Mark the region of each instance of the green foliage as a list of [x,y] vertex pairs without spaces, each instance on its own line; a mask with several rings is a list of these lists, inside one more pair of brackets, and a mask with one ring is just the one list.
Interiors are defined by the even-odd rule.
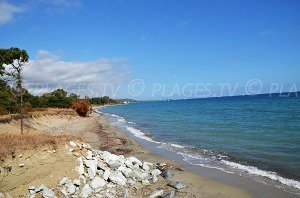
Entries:
[[[20,75],[22,69],[25,63],[28,62],[29,58],[29,56],[26,50],[22,50],[18,48],[13,47],[8,49],[0,48],[0,77],[4,75],[5,74],[9,75],[15,78],[19,77],[19,78],[21,77],[16,75]],[[14,70],[9,72],[7,71],[5,72],[4,64],[7,65],[11,65],[13,69]]]
[[[24,107],[31,108],[71,108],[72,102],[76,101],[76,100],[80,97],[75,94],[70,94],[68,97],[68,93],[62,89],[58,89],[52,92],[44,94],[45,95],[39,96],[35,96],[31,94],[25,89],[23,89],[23,95]],[[16,94],[16,90],[8,85],[5,81],[0,81],[0,114],[17,113],[19,112],[19,98]]]
[[6,114],[11,112],[15,112],[19,110],[18,102],[18,98],[16,96],[11,90],[10,86],[8,86],[6,82],[1,80],[0,81],[0,114]]
[[103,105],[112,104],[116,104],[121,103],[117,100],[113,99],[108,96],[104,96],[104,97],[95,98],[91,98],[89,99],[89,103],[95,105]]

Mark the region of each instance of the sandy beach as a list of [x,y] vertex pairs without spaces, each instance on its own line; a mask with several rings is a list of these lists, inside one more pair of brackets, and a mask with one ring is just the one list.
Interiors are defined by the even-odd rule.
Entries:
[[[60,134],[68,137],[55,145],[48,144],[32,149],[22,150],[18,150],[13,154],[16,156],[7,156],[1,159],[1,167],[5,167],[12,166],[12,172],[2,171],[1,174],[0,191],[4,193],[8,193],[14,197],[21,197],[25,195],[29,186],[32,185],[36,186],[41,183],[53,188],[64,176],[75,179],[78,176],[74,168],[77,164],[76,157],[68,155],[64,152],[65,142],[72,139],[76,138],[89,144],[95,149],[106,150],[115,154],[129,156],[134,156],[141,160],[156,163],[164,163],[169,164],[174,175],[171,179],[166,179],[160,178],[158,182],[146,187],[142,187],[129,191],[129,197],[142,197],[149,196],[154,189],[160,189],[169,190],[172,188],[166,185],[170,181],[179,181],[189,186],[187,188],[176,192],[176,197],[249,197],[248,193],[242,189],[200,176],[186,169],[174,161],[169,160],[153,154],[148,150],[144,149],[140,144],[126,136],[123,132],[119,131],[113,126],[109,124],[106,117],[93,113],[88,117],[84,118],[74,115],[45,115],[27,119],[27,133],[34,134],[53,134],[60,138]],[[0,134],[18,132],[18,125],[16,121],[12,121],[9,123],[2,123],[0,126]],[[19,167],[20,163],[26,164],[23,168]],[[23,157],[14,157],[21,155]]]

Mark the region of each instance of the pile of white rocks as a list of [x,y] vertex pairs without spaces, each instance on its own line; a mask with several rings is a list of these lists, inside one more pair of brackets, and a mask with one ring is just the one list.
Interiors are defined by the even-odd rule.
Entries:
[[[162,173],[153,163],[147,162],[142,162],[134,157],[125,157],[122,155],[116,155],[109,152],[108,151],[94,150],[87,144],[83,144],[72,141],[70,141],[67,147],[72,154],[79,157],[78,160],[79,165],[76,169],[80,175],[78,179],[72,180],[64,177],[54,189],[50,189],[43,185],[36,187],[33,186],[29,187],[28,197],[34,197],[37,193],[41,193],[43,197],[47,198],[60,197],[128,197],[128,188],[134,187],[137,182],[141,183],[143,187],[149,185],[158,181],[158,176]],[[175,197],[173,192],[163,192],[163,189],[158,191],[154,191],[150,197]],[[87,152],[85,156],[80,156],[79,151]],[[165,194],[168,193],[168,196],[162,196]]]

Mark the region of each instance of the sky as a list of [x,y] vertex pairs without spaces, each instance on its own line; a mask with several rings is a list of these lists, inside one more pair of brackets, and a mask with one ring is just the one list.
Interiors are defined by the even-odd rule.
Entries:
[[294,0],[182,0],[42,0],[0,0],[0,48],[18,47],[27,50],[30,56],[30,60],[24,71],[25,86],[34,94],[40,94],[60,88],[83,95],[96,96],[110,95],[115,98],[153,99],[168,99],[210,97],[229,95],[254,94],[287,91],[300,91],[300,0]]

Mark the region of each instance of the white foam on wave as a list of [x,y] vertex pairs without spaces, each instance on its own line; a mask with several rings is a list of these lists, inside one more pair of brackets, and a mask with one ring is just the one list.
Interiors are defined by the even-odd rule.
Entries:
[[262,176],[273,180],[278,181],[283,184],[299,189],[300,189],[300,182],[290,179],[284,178],[280,176],[279,176],[274,172],[270,172],[261,170],[256,167],[252,166],[248,166],[242,165],[237,163],[224,160],[221,160],[223,163],[233,168],[235,168],[246,172],[250,174],[255,175]]
[[[179,152],[176,153],[182,156],[184,161],[192,165],[197,166],[201,166],[207,168],[213,169],[217,169],[227,173],[233,174],[234,172],[226,170],[221,167],[212,165],[213,159],[211,158],[204,158],[203,156],[196,154],[191,154]],[[197,162],[194,162],[195,161]]]
[[186,146],[178,145],[180,144],[170,143],[164,142],[160,142],[161,145],[166,146],[170,146],[176,148],[184,149],[185,147]]
[[151,138],[147,136],[146,135],[146,134],[139,130],[135,128],[128,126],[126,126],[126,130],[127,130],[131,133],[135,135],[137,137],[144,140],[155,143],[159,143],[157,142]]

